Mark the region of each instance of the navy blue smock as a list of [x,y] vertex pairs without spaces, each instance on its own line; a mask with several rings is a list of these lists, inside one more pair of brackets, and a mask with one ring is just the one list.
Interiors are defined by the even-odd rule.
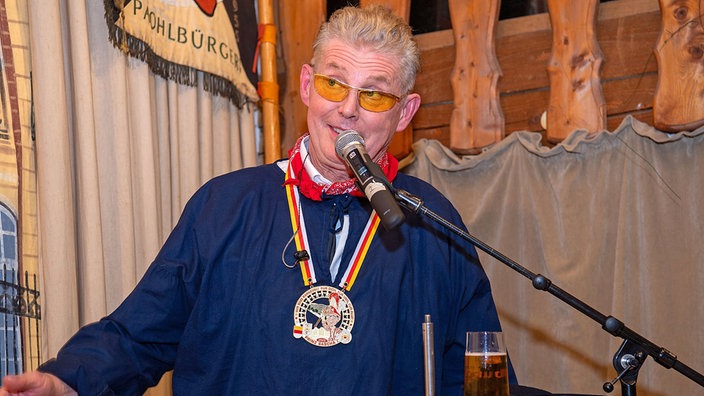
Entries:
[[[424,391],[424,366],[421,324],[428,313],[434,323],[435,363],[438,395],[462,395],[465,331],[501,329],[488,280],[471,245],[424,217],[406,212],[406,222],[390,232],[380,226],[352,289],[348,293],[356,314],[351,343],[319,348],[293,336],[293,312],[296,301],[306,289],[299,268],[285,268],[280,257],[292,234],[282,170],[276,163],[232,172],[207,182],[189,201],[177,225],[137,287],[113,313],[98,322],[82,328],[41,371],[55,374],[83,395],[114,394],[141,394],[146,388],[156,384],[163,373],[173,368],[174,395],[422,395]],[[372,210],[366,199],[343,195],[324,197],[322,202],[300,198],[319,285],[337,286]],[[393,184],[422,198],[427,208],[462,227],[460,215],[441,194],[424,181],[399,173]],[[336,281],[330,280],[329,261],[330,231],[335,229],[331,213],[342,210],[350,215],[350,232]],[[283,254],[288,264],[293,264],[294,243]]]

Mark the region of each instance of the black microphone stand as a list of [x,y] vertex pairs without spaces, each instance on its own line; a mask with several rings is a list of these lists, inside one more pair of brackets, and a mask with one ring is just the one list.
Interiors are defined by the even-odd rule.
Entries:
[[622,395],[627,396],[636,396],[636,386],[638,371],[649,355],[667,369],[673,368],[691,380],[704,387],[704,376],[686,365],[678,361],[676,356],[664,348],[657,345],[630,329],[620,320],[612,316],[606,316],[582,301],[555,285],[551,280],[540,274],[535,274],[475,237],[425,207],[421,199],[405,191],[389,186],[397,201],[404,207],[414,213],[424,215],[453,232],[530,280],[534,288],[548,292],[600,324],[603,329],[612,335],[624,339],[619,350],[614,356],[613,363],[618,375],[614,380],[603,385],[603,389],[607,392],[613,391],[613,385],[616,381],[620,381],[622,386]]

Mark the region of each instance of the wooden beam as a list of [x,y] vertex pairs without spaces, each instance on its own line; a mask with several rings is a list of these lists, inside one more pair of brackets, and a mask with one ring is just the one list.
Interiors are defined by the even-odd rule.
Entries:
[[452,71],[451,80],[454,96],[454,105],[450,122],[450,146],[453,151],[461,153],[477,153],[482,148],[502,140],[504,136],[504,120],[498,94],[497,83],[501,73],[495,51],[495,34],[499,11],[500,0],[449,0],[450,13],[455,44],[455,64]]
[[568,0],[548,0],[549,11],[552,28],[552,55],[547,68],[550,81],[550,100],[547,112],[547,139],[551,142],[560,142],[576,129],[583,129],[593,133],[606,129],[606,107],[602,92],[599,74],[603,56],[596,38],[596,18],[599,1],[595,0],[572,1]]
[[702,24],[702,12],[704,12],[704,0],[660,0],[662,22],[661,31],[655,52],[658,65],[659,80],[653,104],[654,118],[654,126],[660,130],[674,132],[684,130],[693,130],[704,125],[704,28]]
[[258,6],[260,33],[259,44],[261,79],[259,88],[262,104],[263,125],[264,157],[265,163],[271,163],[280,158],[280,131],[279,108],[278,90],[276,66],[276,31],[274,23],[273,0],[258,0]]

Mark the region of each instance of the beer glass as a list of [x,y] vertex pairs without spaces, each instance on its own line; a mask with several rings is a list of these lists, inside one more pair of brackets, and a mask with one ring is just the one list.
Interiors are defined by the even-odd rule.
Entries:
[[479,332],[466,332],[466,341],[464,383],[464,396],[509,396],[508,371],[507,356],[501,332],[494,332],[483,331]]

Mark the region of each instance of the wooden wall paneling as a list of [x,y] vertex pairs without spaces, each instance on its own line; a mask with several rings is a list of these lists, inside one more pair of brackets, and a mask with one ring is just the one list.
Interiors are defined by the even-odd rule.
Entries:
[[[409,21],[410,15],[411,0],[383,0],[383,5],[391,9],[394,13],[402,18],[407,22]],[[378,0],[360,0],[359,4],[362,7],[369,5],[382,3]]]
[[[420,39],[428,36],[424,35],[416,36],[421,52],[421,69],[416,79],[415,91],[421,95],[422,106],[445,102],[451,103],[453,99],[453,93],[450,81],[450,75],[454,66],[455,54],[455,49],[450,36],[450,44],[435,48],[425,49]],[[447,30],[442,32],[451,35],[451,31]],[[446,121],[449,125],[449,117]],[[429,43],[432,39],[425,41]]]
[[291,148],[298,137],[307,131],[306,112],[306,107],[300,99],[299,82],[300,69],[303,64],[309,63],[312,57],[312,45],[320,25],[326,19],[326,0],[307,0],[302,2],[278,1],[281,32],[281,44],[283,55],[283,65],[285,69],[284,78],[284,93],[282,97],[284,131],[282,135],[282,148],[281,157],[287,156],[287,150]]
[[[547,91],[528,91],[513,95],[500,97],[505,120],[504,127],[506,135],[518,131],[527,131],[542,132],[543,128],[540,124],[540,118],[542,113],[547,106],[549,95]],[[414,120],[413,141],[425,138],[434,138],[444,143],[447,147],[451,147],[450,140],[450,127],[447,121],[451,116],[453,105],[449,102],[421,107]],[[472,154],[467,152],[456,152],[460,154]]]
[[549,61],[551,53],[552,38],[547,15],[543,14],[545,25],[541,24],[540,30],[533,31],[520,34],[508,34],[497,39],[497,56],[504,74],[499,82],[501,92],[514,92],[548,88],[549,82],[546,67]]
[[602,92],[599,73],[603,58],[596,36],[596,17],[599,4],[598,0],[584,0],[575,2],[568,0],[548,0],[549,13],[553,32],[552,55],[547,68],[550,81],[550,101],[547,113],[547,139],[551,142],[560,142],[576,129],[584,129],[593,133],[606,129],[606,108]]
[[[615,115],[652,109],[652,102],[657,82],[657,72],[650,72],[637,77],[610,80],[602,83],[603,91],[608,115]],[[648,123],[652,125],[652,119]]]
[[599,14],[606,14],[607,18],[598,20],[597,35],[604,57],[601,74],[602,88],[606,104],[607,122],[606,128],[611,131],[616,129],[625,116],[630,114],[635,118],[650,125],[653,125],[652,109],[657,80],[657,64],[653,50],[656,44],[659,33],[660,13],[656,0],[620,1],[624,4],[616,4],[619,2],[600,4]]
[[532,90],[521,91],[511,94],[503,94],[501,97],[501,102],[506,120],[506,127],[507,135],[515,131],[526,131],[543,132],[544,129],[541,123],[541,119],[545,111],[548,107],[550,99],[550,92],[546,89],[536,89]]
[[[628,113],[649,124],[653,123],[652,107],[657,80],[658,66],[653,52],[660,33],[661,17],[658,0],[619,0],[601,4],[598,9],[597,35],[604,59],[601,70],[601,83],[608,116],[607,129],[613,130]],[[498,23],[496,37],[496,55],[503,74],[497,83],[505,124],[505,134],[520,130],[545,132],[540,124],[540,115],[547,110],[549,99],[549,81],[546,69],[551,53],[552,34],[548,13],[504,20]],[[450,78],[456,58],[453,33],[450,29],[416,36],[421,52],[421,70],[417,78],[415,90],[422,96],[422,105],[413,121],[413,129],[397,134],[389,150],[399,159],[410,152],[412,142],[422,138],[433,138],[450,147],[449,125],[453,106],[453,95]],[[310,61],[312,41],[319,25],[325,14],[325,0],[315,0],[296,4],[279,2],[282,49],[284,53],[285,85],[286,92],[283,96],[282,148],[287,150],[300,133],[305,132],[305,108],[298,97],[298,74],[302,63]],[[300,106],[294,113],[291,109],[294,105]],[[299,121],[299,127],[292,126]]]
[[704,124],[704,29],[702,22],[704,7],[704,0],[660,0],[661,14],[661,31],[655,52],[659,68],[659,81],[654,100],[654,125],[657,129],[668,131],[692,130]]
[[450,136],[449,125],[444,126],[435,128],[431,128],[420,130],[414,130],[414,140],[425,139],[430,139],[437,140],[446,147],[450,147],[450,143],[449,136]]
[[[660,13],[658,0],[619,0],[600,4],[598,11],[597,35],[604,59],[601,70],[601,84],[608,116],[607,129],[613,130],[613,120],[621,120],[629,113],[652,125],[651,112],[645,111],[651,108],[656,84],[657,64],[653,51],[660,31]],[[514,131],[525,130],[545,133],[540,123],[541,115],[547,110],[550,90],[546,67],[551,55],[552,33],[548,14],[538,14],[525,17],[503,20],[498,23],[496,38],[496,50],[498,61],[503,73],[498,82],[498,87],[507,135]],[[415,90],[421,94],[424,102],[414,120],[414,140],[430,136],[438,136],[439,141],[449,141],[449,136],[438,135],[448,130],[453,98],[450,77],[455,60],[454,40],[452,30],[417,35],[417,39],[421,52],[421,68]]]
[[620,0],[612,3],[602,3],[599,7],[599,19],[597,23],[597,34],[599,45],[604,56],[601,73],[602,83],[611,79],[618,79],[631,76],[636,77],[646,73],[657,72],[657,63],[653,52],[659,35],[660,13],[656,0]]
[[500,0],[449,0],[449,7],[455,46],[455,62],[450,79],[452,87],[454,105],[450,120],[450,146],[453,151],[460,153],[477,153],[483,148],[504,139],[504,118],[500,104],[497,83],[501,73],[495,51],[495,36],[500,4]]
[[648,109],[640,111],[636,111],[625,114],[612,115],[608,116],[607,121],[607,130],[611,131],[615,130],[623,121],[628,115],[642,122],[652,125],[653,115],[652,108],[648,108]]

